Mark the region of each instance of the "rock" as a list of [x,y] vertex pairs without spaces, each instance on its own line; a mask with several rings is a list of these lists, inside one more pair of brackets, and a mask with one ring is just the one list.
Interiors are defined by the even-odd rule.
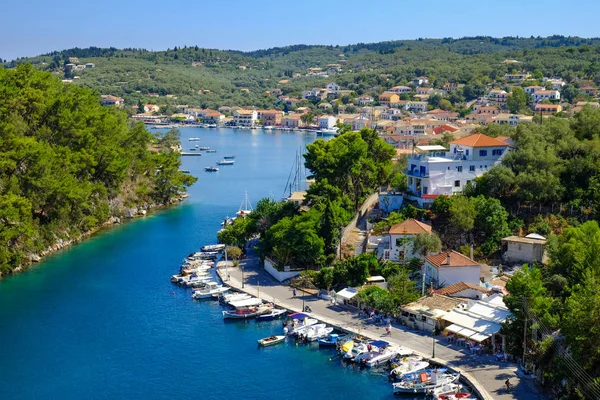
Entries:
[[139,215],[145,216],[147,213],[148,212],[144,209],[140,209],[138,212]]
[[132,208],[125,210],[124,216],[127,218],[133,218],[138,212],[138,211],[137,207],[132,207]]

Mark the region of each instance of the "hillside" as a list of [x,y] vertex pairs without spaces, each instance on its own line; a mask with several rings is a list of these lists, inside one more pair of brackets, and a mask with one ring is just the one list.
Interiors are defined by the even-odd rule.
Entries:
[[[135,105],[139,101],[162,105],[188,104],[192,106],[215,108],[222,105],[253,105],[259,107],[272,107],[277,96],[264,94],[267,89],[280,88],[284,94],[299,96],[302,90],[320,86],[334,79],[342,88],[353,90],[358,94],[382,92],[387,87],[404,84],[416,76],[427,75],[435,87],[447,82],[468,83],[475,81],[487,84],[515,69],[532,72],[538,70],[545,76],[561,76],[567,80],[582,77],[600,80],[600,68],[597,63],[600,46],[600,39],[555,36],[546,38],[495,38],[485,37],[407,40],[345,46],[311,46],[299,45],[248,52],[215,50],[196,47],[175,48],[156,52],[139,49],[92,48],[63,50],[31,58],[22,58],[3,65],[9,68],[21,63],[31,63],[37,68],[50,71],[61,78],[65,78],[64,65],[74,56],[80,64],[93,63],[96,67],[67,73],[67,78],[77,77],[72,81],[76,85],[95,89],[101,94],[111,94],[125,98],[127,105]],[[308,74],[308,68],[322,68],[327,76]],[[506,59],[517,59],[519,64],[502,63]],[[280,85],[282,78],[289,81]]]

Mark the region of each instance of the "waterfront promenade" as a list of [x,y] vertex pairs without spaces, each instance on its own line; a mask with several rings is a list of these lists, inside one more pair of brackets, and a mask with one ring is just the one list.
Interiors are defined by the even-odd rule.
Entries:
[[[338,328],[373,338],[383,339],[394,345],[402,345],[431,360],[435,339],[435,361],[449,366],[459,371],[474,384],[485,400],[492,399],[504,400],[515,399],[541,400],[546,398],[539,394],[533,380],[521,379],[517,376],[518,366],[513,363],[499,363],[490,355],[472,355],[464,348],[448,344],[442,335],[438,336],[433,339],[430,332],[411,331],[400,325],[394,325],[390,337],[386,334],[384,326],[376,326],[367,319],[358,317],[358,313],[353,308],[336,305],[299,290],[295,299],[291,287],[280,284],[260,267],[252,249],[248,249],[248,258],[241,260],[239,268],[233,268],[229,262],[227,268],[222,261],[217,270],[226,285],[273,302],[280,307],[299,312],[304,304],[309,305],[315,318]],[[505,391],[504,382],[509,378],[513,386],[510,392]]]

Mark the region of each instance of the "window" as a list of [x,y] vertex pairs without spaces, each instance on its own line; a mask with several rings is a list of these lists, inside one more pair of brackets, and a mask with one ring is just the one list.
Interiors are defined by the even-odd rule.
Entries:
[[427,187],[424,186],[422,189],[422,193],[425,194],[427,194]]
[[456,180],[454,183],[455,188],[456,187],[460,187],[460,180]]
[[487,150],[479,150],[479,156],[487,156]]
[[463,167],[462,166],[458,166],[457,169],[457,170],[459,173],[463,172]]
[[450,166],[448,166],[447,169],[450,170]]
[[492,150],[492,155],[498,155],[498,156],[502,155],[503,151],[503,149],[496,149]]
[[469,166],[469,170],[470,172],[474,172],[475,171],[475,167],[476,166],[473,165]]
[[413,183],[413,178],[411,177],[409,177],[408,181],[409,185],[412,185]]

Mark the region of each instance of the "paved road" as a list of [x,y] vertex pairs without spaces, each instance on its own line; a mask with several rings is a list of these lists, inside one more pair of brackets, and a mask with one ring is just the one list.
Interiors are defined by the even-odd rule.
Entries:
[[[291,310],[300,311],[306,303],[310,306],[315,317],[324,322],[371,337],[381,337],[393,344],[406,347],[431,359],[435,339],[435,355],[437,360],[452,367],[458,368],[472,381],[488,392],[488,399],[506,400],[511,399],[542,400],[546,398],[539,394],[533,381],[516,377],[517,365],[510,363],[497,363],[492,356],[467,354],[466,349],[447,344],[442,335],[433,339],[430,332],[412,331],[401,325],[395,325],[390,336],[386,336],[385,327],[375,325],[367,319],[359,318],[353,308],[332,304],[315,296],[298,291],[295,299],[291,287],[282,285],[259,266],[258,261],[253,255],[253,250],[248,249],[248,258],[241,261],[239,268],[225,267],[220,262],[219,273],[226,281],[228,273],[231,279],[226,283],[235,288],[241,289],[242,284],[247,292]],[[503,385],[508,377],[514,387],[508,394]]]

